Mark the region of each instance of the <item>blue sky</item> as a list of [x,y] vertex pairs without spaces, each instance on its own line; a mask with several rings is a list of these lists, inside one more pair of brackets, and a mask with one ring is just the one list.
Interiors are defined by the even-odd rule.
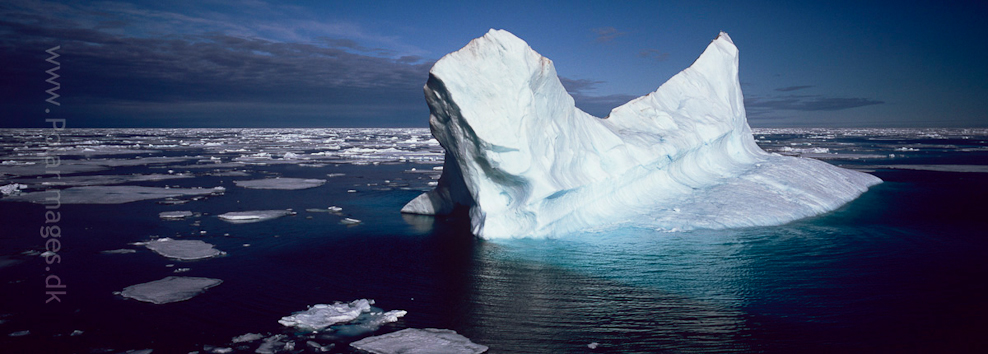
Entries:
[[[553,60],[561,79],[581,108],[602,118],[614,107],[653,90],[691,63],[721,30],[728,32],[741,52],[741,78],[750,125],[758,127],[988,127],[988,46],[982,42],[988,5],[917,2],[821,1],[814,2],[704,1],[449,2],[303,1],[287,3],[259,1],[6,1],[0,4],[0,119],[0,127],[43,127],[46,107],[75,127],[300,127],[427,126],[428,111],[421,91],[433,62],[493,28],[506,29],[528,42],[536,51]],[[44,50],[59,45],[60,107],[45,104],[49,64]]]

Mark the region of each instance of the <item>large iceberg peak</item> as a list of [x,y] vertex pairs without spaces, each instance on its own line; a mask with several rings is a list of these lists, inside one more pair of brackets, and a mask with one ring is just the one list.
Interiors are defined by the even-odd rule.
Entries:
[[424,214],[447,214],[458,208],[469,208],[473,234],[487,238],[552,235],[606,224],[632,222],[637,225],[665,229],[718,228],[777,224],[829,211],[854,198],[880,180],[870,175],[841,169],[820,161],[768,155],[755,144],[746,119],[738,75],[738,51],[730,37],[722,31],[691,66],[668,80],[654,92],[615,108],[605,120],[579,110],[560,82],[552,61],[539,55],[522,40],[505,30],[492,30],[460,50],[444,56],[433,67],[424,90],[430,110],[430,126],[433,134],[446,150],[445,166],[437,187],[406,204],[402,212]]

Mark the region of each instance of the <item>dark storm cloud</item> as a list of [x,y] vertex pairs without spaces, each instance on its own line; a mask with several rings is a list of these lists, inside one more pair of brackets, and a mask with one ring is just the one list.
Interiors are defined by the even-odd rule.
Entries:
[[[227,107],[227,112],[261,112],[265,102],[275,107],[305,107],[310,116],[333,117],[345,106],[351,114],[363,104],[377,111],[391,107],[394,114],[403,114],[413,119],[425,114],[421,88],[432,64],[420,57],[408,55],[395,59],[377,56],[385,50],[365,47],[351,40],[324,37],[315,43],[293,43],[230,35],[219,31],[152,36],[130,36],[114,29],[127,26],[125,22],[111,20],[90,24],[33,13],[0,8],[4,12],[0,24],[0,50],[5,62],[0,71],[6,82],[0,85],[0,109],[14,121],[28,109],[22,107],[25,100],[41,102],[45,75],[51,64],[45,62],[44,50],[59,44],[62,66],[59,71],[62,88],[58,93],[73,106],[90,108],[84,114],[100,114],[117,112],[163,114],[199,104],[215,107]],[[136,110],[127,107],[144,107]]]
[[775,91],[784,92],[788,92],[800,90],[815,87],[811,85],[802,85],[800,86],[791,86],[779,88],[776,88]]

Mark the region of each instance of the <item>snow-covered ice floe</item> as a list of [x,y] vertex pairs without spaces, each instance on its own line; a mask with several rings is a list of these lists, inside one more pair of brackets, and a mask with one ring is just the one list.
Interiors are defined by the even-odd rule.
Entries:
[[614,224],[627,224],[664,230],[680,230],[775,225],[830,211],[852,200],[882,180],[865,173],[843,169],[821,161],[767,153],[756,145],[746,118],[738,75],[738,50],[725,32],[718,35],[694,63],[654,91],[616,108],[604,119],[596,118],[575,107],[573,100],[561,83],[550,60],[539,55],[522,40],[503,30],[492,30],[460,50],[444,56],[432,68],[425,89],[432,133],[446,150],[442,175],[435,189],[417,197],[402,208],[402,212],[431,215],[451,213],[455,208],[468,208],[474,234],[486,238],[554,235]]
[[296,214],[290,210],[256,210],[252,211],[230,212],[218,215],[219,219],[232,223],[250,223],[264,221],[278,218],[284,216]]
[[165,257],[180,260],[199,260],[223,255],[226,253],[215,249],[213,245],[200,240],[176,240],[169,238],[161,238],[155,240],[139,243],[136,245],[143,245],[156,253]]
[[320,179],[286,178],[271,178],[267,179],[251,180],[233,181],[237,186],[252,189],[266,189],[289,190],[296,190],[312,188],[320,186],[324,184],[327,180]]
[[209,188],[167,188],[136,186],[84,186],[70,188],[62,190],[54,190],[25,193],[13,196],[5,197],[3,201],[22,201],[40,204],[120,204],[144,200],[159,199],[183,196],[200,195],[216,195],[221,194],[226,190],[222,187]]
[[311,306],[305,311],[281,318],[278,323],[288,327],[293,327],[305,331],[319,331],[335,325],[344,325],[334,327],[335,331],[345,335],[357,335],[373,331],[385,324],[398,321],[398,318],[402,317],[408,313],[402,310],[395,310],[384,312],[371,306],[375,302],[365,299],[360,299],[347,303],[337,302],[333,304],[319,304]]
[[350,343],[353,348],[376,354],[428,354],[477,354],[486,352],[489,347],[474,343],[467,338],[451,330],[427,328],[423,329],[409,328],[402,330],[382,335],[369,337]]
[[159,280],[130,286],[123,289],[120,293],[122,297],[158,304],[162,304],[187,300],[205,291],[222,283],[222,280],[209,278],[195,277],[170,276]]

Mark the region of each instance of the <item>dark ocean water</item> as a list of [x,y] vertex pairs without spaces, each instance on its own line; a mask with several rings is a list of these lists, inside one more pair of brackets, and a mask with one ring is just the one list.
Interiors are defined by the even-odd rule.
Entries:
[[[626,228],[552,238],[485,241],[471,237],[466,218],[407,216],[397,210],[428,187],[440,148],[423,142],[428,131],[287,131],[84,131],[69,133],[95,150],[132,145],[147,152],[102,156],[91,153],[64,154],[67,161],[163,156],[196,157],[184,162],[117,167],[75,175],[113,175],[191,171],[196,178],[127,183],[147,186],[226,187],[226,194],[168,206],[153,200],[107,205],[61,205],[61,263],[46,268],[39,228],[45,224],[45,205],[0,201],[0,353],[117,353],[148,348],[157,353],[205,352],[204,346],[230,347],[239,353],[253,353],[261,342],[231,343],[231,338],[247,333],[284,334],[297,343],[294,352],[315,352],[302,343],[336,344],[330,352],[351,353],[346,344],[361,337],[298,333],[279,324],[278,319],[316,304],[372,298],[382,310],[407,310],[407,316],[372,333],[381,334],[408,327],[452,329],[497,353],[808,352],[988,352],[988,205],[988,134],[984,131],[906,130],[756,130],[758,141],[768,151],[821,158],[834,164],[869,171],[886,181],[837,211],[777,227],[671,232]],[[113,292],[171,275],[210,277],[224,282],[187,301],[158,305],[125,299]],[[216,245],[226,256],[188,262],[167,259],[133,243],[156,237],[199,239]],[[182,168],[213,156],[229,163],[242,156],[270,150],[276,161],[287,148],[308,159],[305,163],[271,163],[215,168]],[[328,179],[324,186],[301,190],[254,190],[234,186],[233,181],[274,176]],[[39,150],[19,148],[41,144],[35,131],[5,131],[3,160],[31,161]],[[230,211],[291,208],[299,214],[252,224],[228,224],[215,216]],[[55,273],[67,286],[61,302],[45,304],[45,277]],[[180,221],[161,221],[159,211],[190,210],[204,215]],[[247,177],[211,176],[207,172],[245,170]],[[304,210],[342,206],[343,216]],[[323,145],[341,145],[330,154],[315,155]],[[357,226],[341,225],[344,215],[363,221]],[[106,254],[101,251],[132,248],[132,254]],[[222,140],[225,150],[203,144]]]

